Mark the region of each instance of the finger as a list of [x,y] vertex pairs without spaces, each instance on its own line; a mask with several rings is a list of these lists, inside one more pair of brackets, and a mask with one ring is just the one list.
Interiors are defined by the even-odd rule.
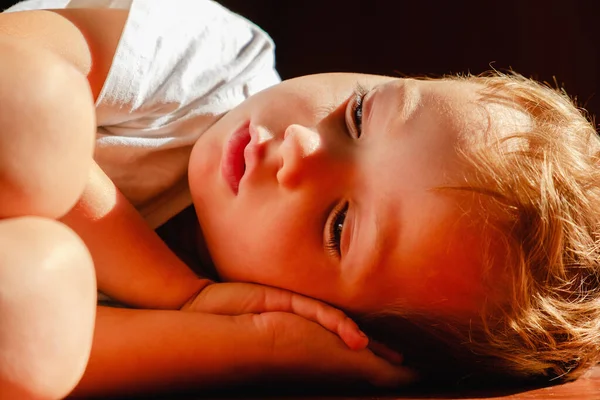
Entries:
[[379,342],[372,340],[371,339],[368,347],[373,353],[379,357],[384,359],[390,363],[397,365],[401,365],[404,360],[402,354],[393,350],[385,345]]
[[194,302],[193,307],[194,311],[230,315],[239,315],[247,313],[286,312],[295,314],[320,325],[339,336],[350,349],[357,350],[363,349],[367,346],[369,341],[367,337],[345,313],[323,302],[282,289],[259,285],[243,283],[221,283],[208,286],[202,291]]
[[269,287],[258,285],[242,283],[219,283],[208,286],[198,294],[193,303],[193,311],[200,312],[224,315],[237,315],[266,312],[265,307],[265,299],[267,290]]
[[247,288],[252,290],[253,296],[250,296],[244,303],[244,312],[249,313],[278,312],[287,312],[295,314],[313,322],[317,323],[326,329],[338,335],[350,349],[357,350],[363,349],[367,346],[369,341],[367,337],[359,328],[357,324],[353,321],[342,311],[323,302],[287,290],[265,286],[257,285],[246,285]]
[[289,299],[291,311],[295,314],[317,323],[326,329],[338,335],[350,349],[357,350],[363,349],[368,345],[369,341],[368,337],[361,331],[356,323],[340,310],[317,300],[300,295],[292,292],[288,292],[290,297]]
[[274,353],[275,366],[283,372],[287,367],[298,373],[306,375],[316,374],[315,377],[322,379],[333,377],[356,380],[367,382],[379,387],[396,387],[414,382],[417,378],[417,374],[412,370],[403,366],[394,365],[376,355],[369,349],[354,351],[347,348],[337,335],[327,331],[320,325],[297,315],[285,312],[273,312],[250,316],[261,332],[268,332],[270,347]]
[[409,368],[405,367],[395,366],[386,368],[374,374],[369,378],[369,382],[374,386],[384,388],[396,388],[414,383],[417,381],[418,377],[417,373]]
[[371,384],[378,387],[392,388],[410,384],[416,382],[418,378],[416,371],[406,367],[391,364],[382,358],[367,350],[369,354],[367,357],[355,360],[359,365],[364,367],[363,373]]

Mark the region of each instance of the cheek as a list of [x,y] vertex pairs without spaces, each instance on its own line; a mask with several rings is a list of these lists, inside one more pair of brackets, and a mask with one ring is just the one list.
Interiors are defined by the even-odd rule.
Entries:
[[249,281],[305,293],[310,289],[308,284],[314,280],[322,278],[320,272],[327,270],[315,250],[315,235],[309,232],[306,219],[295,215],[286,209],[277,209],[272,206],[265,211],[259,210],[249,215],[235,224],[230,225],[231,229],[224,229],[221,234],[226,236],[231,248],[221,248],[218,262],[223,267],[222,276],[229,280]]
[[[206,239],[214,261],[221,276],[226,280],[245,281],[268,284],[269,277],[276,277],[289,248],[290,235],[286,233],[292,229],[287,225],[283,215],[272,208],[269,210],[265,205],[254,207],[249,204],[241,204],[245,207],[235,207],[234,209],[226,210],[218,215],[211,215],[209,229],[207,229]],[[202,225],[209,226],[208,222]]]

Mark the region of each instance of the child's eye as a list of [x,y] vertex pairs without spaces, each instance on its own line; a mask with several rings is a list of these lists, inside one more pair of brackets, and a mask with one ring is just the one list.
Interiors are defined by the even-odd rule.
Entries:
[[341,257],[341,239],[345,220],[349,204],[347,201],[339,205],[333,212],[328,224],[326,231],[327,231],[326,246],[329,251],[336,257]]
[[361,137],[362,131],[362,124],[363,102],[364,98],[369,91],[361,85],[359,83],[354,90],[353,98],[350,102],[346,113],[346,117],[348,129],[353,137],[357,139]]

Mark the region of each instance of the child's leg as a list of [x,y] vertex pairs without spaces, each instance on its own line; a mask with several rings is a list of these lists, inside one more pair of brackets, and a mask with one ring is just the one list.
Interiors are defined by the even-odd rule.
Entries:
[[66,396],[78,381],[83,373],[89,354],[92,340],[96,302],[95,276],[91,258],[82,241],[67,227],[59,222],[37,217],[25,217],[0,220],[0,314],[0,399],[57,399]]
[[[93,100],[86,77],[61,57],[25,39],[0,38],[0,129],[0,399],[57,398],[65,396],[78,381],[85,367],[90,349],[94,325],[96,289],[92,260],[82,241],[68,228],[61,223],[39,217],[58,218],[67,212],[78,200],[86,183],[91,167],[96,126]],[[11,218],[34,214],[38,217]]]
[[29,41],[0,37],[0,124],[0,218],[28,215],[37,215],[56,219],[64,214],[74,205],[84,188],[92,161],[95,132],[95,108],[87,79],[82,73],[61,57]]

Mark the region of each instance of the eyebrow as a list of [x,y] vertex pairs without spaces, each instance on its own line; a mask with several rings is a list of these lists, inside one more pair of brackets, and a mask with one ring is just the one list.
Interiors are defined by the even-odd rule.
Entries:
[[314,111],[316,117],[320,120],[327,117],[339,107],[339,104],[336,103],[332,101],[326,104],[318,106]]
[[[405,84],[407,80],[405,80],[401,91],[395,98],[400,105],[398,112],[403,120],[407,121],[413,117],[421,102],[422,93],[414,83]],[[381,94],[377,89],[393,82],[394,81],[380,84],[373,87],[365,97],[363,108],[365,117],[363,122],[366,130],[369,123],[376,103],[375,99]]]
[[376,89],[380,87],[380,85],[371,88],[365,97],[363,104],[363,111],[365,117],[363,123],[363,127],[366,131],[370,124],[371,118],[373,112],[373,108],[374,99],[378,93]]
[[414,83],[408,84],[407,86],[405,82],[403,90],[404,97],[402,103],[402,110],[401,108],[402,118],[407,122],[414,114],[421,102],[421,91],[416,88]]

